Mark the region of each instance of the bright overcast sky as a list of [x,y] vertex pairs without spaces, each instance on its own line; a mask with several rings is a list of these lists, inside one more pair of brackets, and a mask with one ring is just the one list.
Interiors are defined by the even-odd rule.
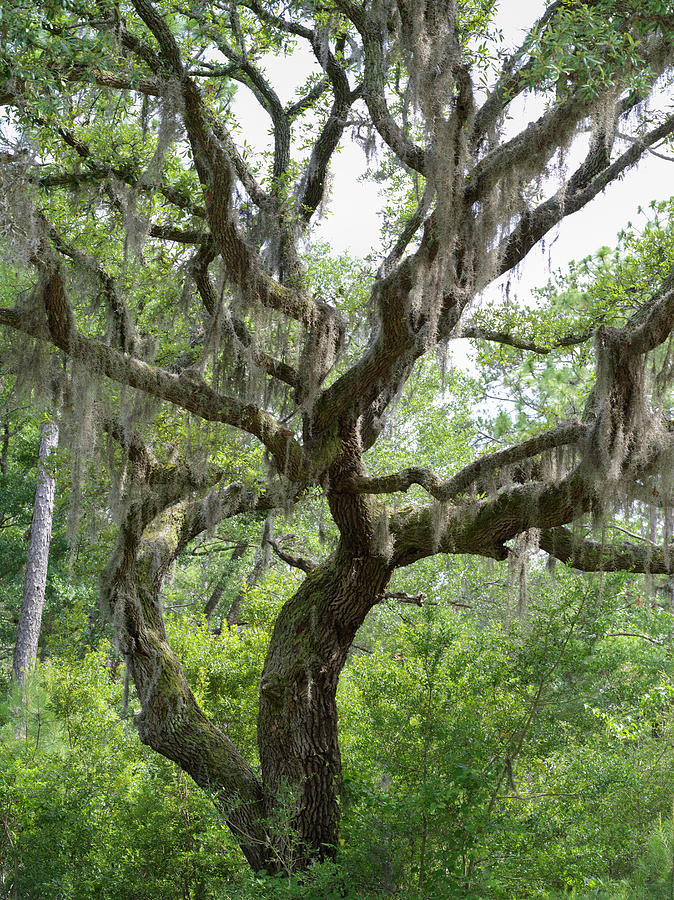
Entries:
[[[638,167],[631,169],[623,180],[612,185],[583,210],[569,217],[546,238],[545,250],[535,247],[519,268],[513,291],[523,297],[533,287],[547,282],[550,270],[562,267],[572,259],[581,259],[605,245],[614,246],[618,232],[630,221],[638,223],[638,206],[647,207],[651,200],[667,199],[673,192],[674,163],[649,155]],[[343,150],[333,163],[330,214],[315,232],[316,236],[331,243],[336,252],[347,250],[357,256],[365,256],[378,245],[380,223],[377,211],[381,205],[377,185],[357,181],[367,166],[361,147],[345,139]],[[527,29],[538,17],[546,5],[539,0],[504,0],[497,21],[503,32],[506,47],[513,48],[518,45]],[[292,59],[267,60],[267,73],[284,102],[294,97],[295,88],[305,79],[311,60],[310,54],[299,49]],[[254,100],[246,98],[247,91],[240,89],[237,100],[243,133],[253,146],[259,146],[269,132],[270,122]],[[541,110],[530,101],[521,112],[527,120],[539,117]]]

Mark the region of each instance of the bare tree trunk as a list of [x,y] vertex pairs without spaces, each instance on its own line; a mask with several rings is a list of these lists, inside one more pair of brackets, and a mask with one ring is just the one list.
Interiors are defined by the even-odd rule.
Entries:
[[0,474],[6,474],[7,470],[9,447],[9,441],[10,435],[9,422],[5,421],[3,424],[2,439],[0,445]]
[[49,471],[48,464],[49,458],[57,446],[59,430],[57,422],[53,420],[45,423],[42,428],[39,450],[39,462],[23,596],[13,660],[14,677],[19,683],[33,668],[36,661],[45,595],[48,560],[52,528],[55,488],[55,481]]
[[257,551],[253,568],[247,580],[246,589],[240,590],[231,605],[226,618],[227,625],[231,628],[238,622],[240,610],[246,591],[254,586],[271,565],[272,551],[271,542],[273,535],[273,525],[276,511],[272,510],[268,514],[264,524],[260,545]]
[[215,610],[223,595],[235,564],[242,558],[248,546],[247,542],[241,542],[234,547],[232,554],[229,560],[224,566],[220,576],[217,581],[204,608],[204,616],[208,621]]

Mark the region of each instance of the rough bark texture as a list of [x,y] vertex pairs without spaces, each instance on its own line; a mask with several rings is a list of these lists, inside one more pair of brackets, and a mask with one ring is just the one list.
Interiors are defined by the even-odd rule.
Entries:
[[292,801],[296,807],[293,823],[297,833],[297,845],[288,849],[294,866],[304,866],[314,854],[331,857],[336,853],[339,818],[338,796],[341,784],[341,761],[338,740],[336,697],[337,683],[355,634],[368,612],[382,594],[391,574],[390,568],[379,558],[371,556],[357,557],[341,545],[335,555],[307,577],[300,590],[284,606],[276,622],[262,676],[258,725],[258,740],[263,780],[274,794],[289,788],[293,791]]
[[41,431],[38,470],[22,603],[17,631],[13,662],[14,677],[19,683],[34,667],[36,662],[45,596],[48,562],[51,538],[55,492],[55,480],[49,469],[49,458],[57,447],[59,432],[57,421],[52,420],[44,423]]
[[190,511],[184,503],[166,508],[153,528],[145,530],[143,512],[138,506],[130,508],[115,554],[103,578],[104,595],[114,617],[120,649],[127,659],[142,708],[136,719],[140,740],[179,765],[219,804],[252,869],[276,870],[265,823],[269,810],[267,796],[260,780],[227,736],[210,721],[200,708],[186,680],[179,662],[168,643],[161,613],[160,593],[166,569],[179,550],[184,529],[189,527]]

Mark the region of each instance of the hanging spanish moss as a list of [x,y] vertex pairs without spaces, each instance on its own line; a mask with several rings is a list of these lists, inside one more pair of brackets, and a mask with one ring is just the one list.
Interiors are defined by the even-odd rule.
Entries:
[[607,328],[597,330],[595,346],[597,370],[597,377],[594,393],[594,406],[597,411],[598,426],[595,430],[593,451],[598,478],[615,490],[620,482],[633,479],[639,468],[664,441],[662,427],[653,414],[647,389],[646,360],[643,355],[629,353],[627,348],[621,345],[621,335]]
[[38,256],[44,239],[45,221],[36,211],[36,192],[33,179],[31,175],[35,161],[33,152],[29,144],[20,142],[7,153],[0,154],[0,191],[3,201],[0,205],[0,251],[2,258],[9,266],[21,269],[29,268]]
[[82,511],[82,490],[85,484],[86,462],[91,459],[96,449],[97,437],[99,429],[95,417],[95,408],[96,384],[92,380],[88,369],[74,361],[71,366],[64,405],[64,430],[66,434],[71,456],[71,487],[66,524],[66,537],[74,553],[76,547]]

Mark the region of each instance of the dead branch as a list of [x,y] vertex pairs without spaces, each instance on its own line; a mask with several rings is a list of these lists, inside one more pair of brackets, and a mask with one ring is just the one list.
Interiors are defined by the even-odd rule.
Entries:
[[282,549],[276,540],[270,539],[268,542],[271,547],[278,557],[292,567],[298,568],[308,574],[313,571],[318,567],[319,563],[309,559],[293,555]]
[[[386,591],[381,596],[381,600],[395,600],[399,602],[413,604],[419,607],[424,607],[427,596],[425,593],[421,592],[413,595],[406,592],[392,592]],[[431,605],[437,605],[436,603]]]

